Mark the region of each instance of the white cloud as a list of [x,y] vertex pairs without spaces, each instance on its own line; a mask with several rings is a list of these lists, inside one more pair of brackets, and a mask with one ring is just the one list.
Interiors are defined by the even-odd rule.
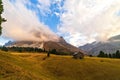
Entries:
[[[62,10],[61,3],[63,0],[38,0],[38,3],[37,6],[42,14],[43,16],[46,16],[46,14],[51,14],[52,15],[52,14],[55,14],[56,16],[60,16],[60,12],[56,12],[56,11],[54,11],[54,10],[58,9],[58,10]],[[55,7],[52,7],[54,9],[52,12],[50,8],[51,7],[51,5],[57,5]],[[53,12],[54,11],[54,12]]]
[[91,42],[95,40],[98,40],[103,41],[114,35],[120,34],[120,16],[116,15],[116,12],[120,11],[120,1],[118,0],[66,0],[63,9],[64,7],[65,12],[61,15],[61,23],[58,28],[61,34],[67,34],[67,38],[68,42],[72,43],[72,44],[77,46],[80,45],[85,44],[87,42]]
[[49,7],[51,2],[49,1],[51,0],[38,0],[39,4],[43,5],[44,6]]
[[[3,29],[3,36],[11,39],[18,40],[16,41],[20,40],[39,41],[55,40],[58,38],[57,35],[56,35],[50,30],[48,26],[47,26],[43,23],[39,21],[38,16],[35,15],[37,14],[33,11],[26,8],[26,4],[30,4],[30,1],[28,0],[15,0],[17,1],[13,3],[8,0],[3,0],[4,5],[4,9],[3,18],[4,16],[7,20],[8,21],[4,23],[3,26],[4,26]],[[49,3],[45,2],[46,5]]]
[[[38,5],[36,5],[40,10],[43,15],[41,16],[45,16],[47,14],[51,14],[50,6],[53,4],[57,4],[57,6],[55,9],[61,10],[61,12],[53,12],[53,14],[55,14],[60,17],[61,24],[58,26],[59,34],[63,34],[66,40],[72,44],[76,46],[82,45],[88,42],[93,42],[91,41],[99,40],[103,41],[114,35],[120,34],[120,10],[120,1],[118,0],[65,0],[64,6],[63,7],[59,4],[64,0],[38,0]],[[3,36],[14,39],[15,40],[37,40],[37,41],[41,39],[42,40],[51,40],[52,38],[56,39],[57,38],[55,34],[50,30],[48,26],[47,26],[43,23],[39,21],[38,16],[36,16],[36,12],[38,11],[34,11],[27,9],[25,5],[27,4],[31,4],[29,0],[16,0],[16,2],[14,3],[12,3],[8,0],[3,0],[4,4],[5,11],[4,11],[3,15],[7,20],[7,22],[3,24]],[[62,13],[64,9],[64,11],[66,12]],[[37,35],[40,34],[42,35]],[[27,37],[30,36],[29,38]]]
[[49,0],[38,0],[38,2],[37,6],[42,14],[43,15],[45,16],[47,13],[51,13],[50,9],[51,3],[51,1]]

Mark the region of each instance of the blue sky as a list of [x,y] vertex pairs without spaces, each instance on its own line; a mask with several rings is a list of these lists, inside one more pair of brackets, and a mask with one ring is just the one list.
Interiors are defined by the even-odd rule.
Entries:
[[39,12],[36,13],[40,21],[41,22],[42,22],[46,25],[47,25],[55,32],[57,32],[57,27],[60,23],[60,16],[55,13],[61,14],[63,11],[59,9],[59,7],[63,7],[64,3],[64,0],[62,0],[59,2],[59,6],[57,3],[51,3],[50,8],[49,6],[50,11],[47,12],[43,15],[41,12],[43,11],[39,9],[36,5],[40,3],[36,0],[31,0],[29,1],[33,4],[31,5],[27,5],[28,9],[29,9],[36,12],[37,11]]
[[94,41],[105,41],[109,38],[116,35],[120,34],[120,26],[119,28],[120,22],[120,1],[118,0],[3,0],[4,8],[4,12],[2,16],[6,18],[8,22],[3,23],[3,32],[2,37],[0,40],[0,44],[3,44],[9,40],[17,40],[15,41],[24,40],[39,40],[40,38],[34,36],[37,33],[41,34],[38,36],[42,36],[40,40],[50,40],[52,39],[56,40],[57,36],[63,36],[66,41],[76,46],[83,45],[87,43],[90,43]]

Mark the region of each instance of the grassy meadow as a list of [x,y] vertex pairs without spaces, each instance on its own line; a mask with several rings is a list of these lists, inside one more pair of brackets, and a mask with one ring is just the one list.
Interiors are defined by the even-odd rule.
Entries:
[[64,56],[52,55],[48,58],[47,58],[45,53],[15,53],[9,52],[11,53],[5,52],[0,51],[0,80],[120,80],[120,59],[99,58],[93,57],[85,57],[85,59],[81,60],[77,59],[77,60],[72,58],[72,56]]

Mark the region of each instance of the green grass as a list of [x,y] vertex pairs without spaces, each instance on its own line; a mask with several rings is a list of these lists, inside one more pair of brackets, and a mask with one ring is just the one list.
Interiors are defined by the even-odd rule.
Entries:
[[79,60],[74,59],[70,56],[61,56],[51,55],[51,57],[50,58],[46,58],[46,54],[28,53],[9,53],[1,52],[0,50],[0,80],[120,80],[120,59],[99,58],[93,57],[85,57],[85,59],[81,60],[77,59]]

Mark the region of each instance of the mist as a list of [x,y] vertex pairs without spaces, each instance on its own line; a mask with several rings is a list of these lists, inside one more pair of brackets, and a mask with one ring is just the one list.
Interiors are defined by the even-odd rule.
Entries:
[[4,8],[4,12],[2,16],[7,19],[7,22],[6,22],[2,24],[3,28],[2,36],[3,36],[10,39],[17,41],[56,41],[58,40],[58,36],[53,32],[50,30],[48,26],[41,22],[39,20],[35,12],[31,10],[27,9],[26,4],[30,4],[29,1],[30,0],[15,0],[17,1],[13,3],[11,2],[9,1],[11,0],[3,0]]

